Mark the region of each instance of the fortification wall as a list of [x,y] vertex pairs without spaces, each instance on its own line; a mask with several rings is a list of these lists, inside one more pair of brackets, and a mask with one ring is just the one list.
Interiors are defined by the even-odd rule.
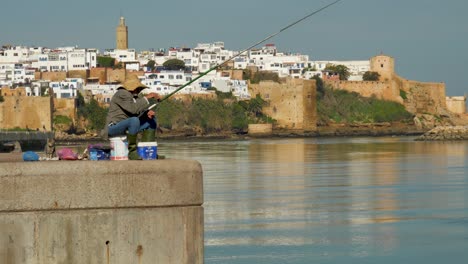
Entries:
[[65,98],[54,98],[54,115],[58,115],[67,116],[71,118],[73,120],[75,120],[76,116],[75,105],[75,99]]
[[52,131],[52,116],[53,102],[50,97],[40,97],[18,96],[4,96],[4,102],[0,103],[0,127],[4,129],[23,128],[27,128],[33,130],[39,129],[41,131],[45,130],[48,131]]
[[101,84],[105,84],[103,83],[107,82],[107,68],[101,67],[103,68],[99,67],[101,68],[94,68],[90,69],[90,73],[89,78],[97,78],[99,83]]
[[125,80],[126,76],[126,72],[127,73],[125,69],[108,69],[107,72],[107,77],[106,75],[107,82],[118,82],[122,80]]
[[2,89],[0,91],[0,95],[5,96],[24,96],[26,95],[26,91],[24,87],[13,88],[7,87],[2,87]]
[[67,75],[69,79],[70,78],[83,78],[81,79],[86,80],[89,76],[89,70],[75,70],[71,71],[68,71]]
[[227,76],[231,78],[229,79],[236,80],[243,80],[243,70],[235,69],[233,70],[222,70],[218,72],[220,72],[222,76]]
[[446,100],[445,84],[441,83],[427,83],[415,81],[407,80],[403,80],[401,90],[405,91],[407,97],[404,101],[405,108],[412,113],[418,113],[441,114],[447,109]]
[[332,81],[328,80],[324,83],[330,85],[334,89],[345,90],[351,92],[355,92],[359,94],[364,97],[375,97],[378,99],[398,102],[399,103],[403,103],[403,101],[399,94],[399,90],[396,86],[394,82],[386,81],[387,82],[375,81]]
[[36,80],[40,80],[59,81],[64,81],[67,77],[67,72],[35,72],[35,78]]
[[267,135],[271,135],[272,133],[272,124],[249,124],[248,127],[248,134],[251,135],[258,136]]
[[447,109],[453,113],[460,114],[465,114],[467,113],[466,104],[466,100],[467,100],[465,96],[458,96],[454,97],[446,97],[446,99]]
[[[370,97],[374,96],[378,99],[397,102],[403,104],[408,111],[415,114],[418,113],[441,114],[447,108],[445,92],[445,84],[441,83],[420,82],[416,81],[406,80],[394,74],[391,79],[387,81],[370,82],[368,81],[324,81],[324,83],[329,85],[334,89],[339,89],[357,93],[365,97]],[[400,95],[404,93],[404,98]]]
[[264,113],[277,120],[277,127],[281,128],[308,131],[314,131],[317,129],[316,124],[317,119],[316,104],[316,86],[314,80],[305,80],[288,78],[282,83],[278,83],[270,81],[264,81],[259,84],[249,84],[250,94],[254,97],[258,94],[260,94],[262,98],[268,102],[268,105],[263,108]]

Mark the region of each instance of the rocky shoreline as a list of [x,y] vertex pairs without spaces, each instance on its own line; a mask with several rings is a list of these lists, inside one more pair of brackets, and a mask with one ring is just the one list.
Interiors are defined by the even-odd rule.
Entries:
[[421,141],[449,141],[464,140],[468,140],[468,126],[437,126],[439,127],[434,128],[429,131],[428,131],[416,139],[416,140]]
[[[206,134],[190,129],[179,130],[177,131],[166,130],[162,133],[158,133],[157,138],[167,140],[194,139],[245,139],[263,137],[333,137],[356,136],[420,136],[429,130],[420,129],[414,125],[402,123],[366,123],[364,124],[329,124],[325,126],[319,126],[316,131],[309,132],[300,130],[274,129],[271,134],[263,135],[250,135],[246,132],[218,131],[220,132]],[[95,141],[102,141],[98,134],[92,134],[88,133],[79,135],[65,133],[57,131],[55,135],[55,140],[64,142]]]

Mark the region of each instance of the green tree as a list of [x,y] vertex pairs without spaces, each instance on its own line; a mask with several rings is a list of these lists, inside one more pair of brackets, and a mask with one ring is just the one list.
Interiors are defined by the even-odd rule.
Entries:
[[85,118],[88,122],[87,128],[91,130],[95,130],[96,131],[102,129],[104,126],[107,115],[108,109],[100,106],[98,102],[94,99],[91,99],[87,104],[85,101],[83,96],[79,92],[76,100],[77,104],[77,113],[79,117]]
[[322,98],[324,94],[324,85],[323,81],[321,77],[317,75],[315,75],[310,79],[312,79],[316,81],[317,97]]
[[122,62],[117,62],[119,63],[115,64],[113,68],[116,69],[122,69],[124,66]]
[[115,64],[115,59],[107,56],[97,56],[97,63],[98,67],[102,67],[113,68]]
[[363,76],[363,80],[366,81],[378,81],[380,78],[380,74],[377,72],[370,71],[366,71]]
[[269,71],[261,71],[254,73],[250,71],[244,71],[243,74],[243,79],[246,80],[250,80],[250,83],[254,84],[258,84],[262,81],[271,81],[279,83],[280,79],[277,73]]
[[153,60],[149,60],[146,65],[146,66],[150,68],[151,72],[152,71],[156,68],[155,67],[156,62]]
[[325,69],[326,71],[330,71],[338,73],[340,77],[340,80],[348,80],[348,79],[350,75],[349,68],[344,65],[338,65],[328,64]]
[[176,59],[172,59],[165,61],[163,64],[164,68],[168,70],[181,70],[185,69],[185,64],[182,60]]
[[262,110],[263,107],[266,103],[266,101],[262,99],[260,95],[258,94],[257,93],[256,97],[250,100],[247,110],[251,113],[256,117],[261,117],[259,116],[263,115]]

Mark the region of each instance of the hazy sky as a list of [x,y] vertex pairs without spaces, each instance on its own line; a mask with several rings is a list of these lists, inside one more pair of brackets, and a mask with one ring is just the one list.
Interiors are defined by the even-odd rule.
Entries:
[[[333,1],[329,0],[187,0],[171,1],[149,0],[81,0],[77,1],[61,0],[14,0],[1,3],[0,28],[0,44],[55,47],[76,45],[82,48],[97,48],[102,51],[107,48],[115,48],[115,31],[121,15],[125,17],[129,32],[129,47],[138,50],[165,48],[173,46],[195,47],[197,43],[223,41],[228,50],[242,50],[307,14]],[[280,51],[307,54],[311,60],[365,60],[382,52],[395,58],[397,73],[404,78],[432,82],[446,82],[448,96],[468,94],[467,64],[468,58],[468,0],[343,0],[341,2],[282,33],[268,42],[275,44]]]

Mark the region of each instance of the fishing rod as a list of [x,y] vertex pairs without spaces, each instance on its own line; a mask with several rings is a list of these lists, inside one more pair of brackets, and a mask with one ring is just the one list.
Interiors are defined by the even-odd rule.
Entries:
[[278,31],[255,43],[241,51],[237,54],[222,62],[212,67],[199,75],[195,78],[184,84],[180,87],[175,90],[156,102],[156,103],[150,106],[147,110],[150,110],[157,106],[158,104],[163,102],[176,93],[209,73],[230,61],[238,57],[244,53],[257,46],[276,36],[286,30],[314,15],[336,4],[343,0],[337,0],[324,6],[303,17],[288,25],[284,27]]

